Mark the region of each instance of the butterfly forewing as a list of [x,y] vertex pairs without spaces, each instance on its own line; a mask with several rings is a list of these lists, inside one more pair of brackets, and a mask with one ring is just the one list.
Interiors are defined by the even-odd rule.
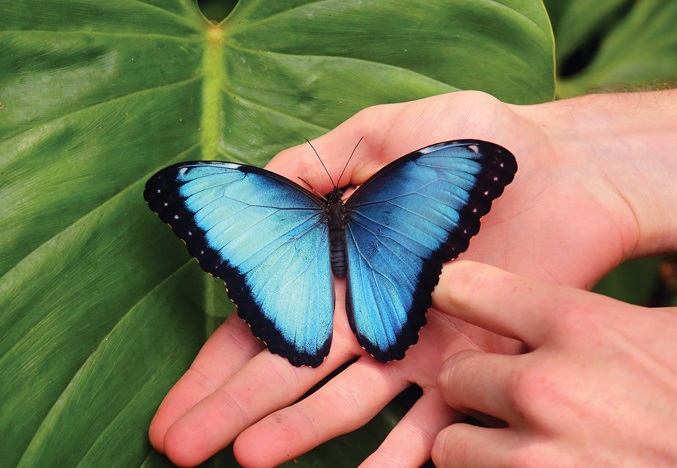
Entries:
[[324,201],[297,185],[271,172],[249,166],[222,162],[189,162],[165,168],[148,181],[144,195],[150,206],[186,243],[189,251],[206,271],[224,280],[230,297],[237,304],[239,316],[249,323],[254,334],[266,342],[270,350],[285,357],[294,365],[318,366],[328,354],[331,338],[334,300],[331,279],[327,225],[324,218]]

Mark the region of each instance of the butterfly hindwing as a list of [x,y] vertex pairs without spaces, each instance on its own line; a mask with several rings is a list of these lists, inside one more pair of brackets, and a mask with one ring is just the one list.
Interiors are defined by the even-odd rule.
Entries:
[[412,153],[397,160],[382,169],[355,191],[346,204],[346,240],[348,260],[348,291],[346,300],[349,322],[361,346],[381,362],[403,358],[406,350],[418,340],[418,331],[426,323],[425,313],[431,305],[431,294],[439,279],[442,265],[467,249],[470,238],[478,232],[481,217],[488,212],[494,199],[501,195],[505,186],[512,181],[517,168],[514,156],[498,145],[474,140],[463,140],[437,144]]
[[148,181],[144,194],[149,205],[185,242],[191,255],[197,259],[204,270],[225,281],[230,298],[237,304],[239,316],[249,323],[254,334],[266,342],[271,352],[282,355],[295,365],[319,366],[328,353],[331,341],[334,302],[330,268],[327,226],[324,220],[324,201],[283,177],[262,169],[233,163],[201,161],[182,163],[161,170]]

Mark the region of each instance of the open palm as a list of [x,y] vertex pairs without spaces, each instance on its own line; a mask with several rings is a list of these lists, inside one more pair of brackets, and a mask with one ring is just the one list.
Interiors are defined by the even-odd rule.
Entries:
[[[380,466],[395,459],[404,466],[419,465],[429,458],[435,434],[461,416],[447,407],[434,386],[444,359],[465,348],[515,353],[521,350],[519,344],[431,310],[427,314],[428,324],[421,330],[419,343],[409,349],[404,360],[385,364],[378,363],[360,348],[348,325],[344,309],[345,282],[336,280],[337,300],[332,348],[327,360],[317,369],[292,367],[284,358],[268,353],[240,319],[233,315],[211,336],[189,370],[165,398],[150,427],[151,443],[179,465],[197,464],[235,440],[235,455],[244,465],[273,465],[300,454],[329,439],[362,426],[412,382],[423,388],[423,395],[366,463]],[[369,108],[313,143],[335,179],[359,138],[365,137],[342,179],[358,186],[387,163],[411,151],[441,141],[470,138],[491,141],[509,149],[517,158],[519,169],[515,179],[482,222],[482,228],[463,257],[490,264],[536,279],[587,288],[628,255],[628,239],[632,239],[634,226],[620,226],[617,221],[628,207],[606,183],[603,170],[589,164],[591,149],[549,127],[563,117],[552,114],[546,106],[512,107],[478,92],[461,92],[407,103]],[[321,193],[332,189],[330,180],[307,144],[280,153],[267,167],[292,179],[301,177]],[[358,359],[312,395],[297,403],[299,398],[330,373],[358,355]]]

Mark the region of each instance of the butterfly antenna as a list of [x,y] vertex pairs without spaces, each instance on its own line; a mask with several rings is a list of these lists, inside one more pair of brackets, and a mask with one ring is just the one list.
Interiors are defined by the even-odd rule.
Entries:
[[311,191],[321,198],[321,199],[326,200],[326,198],[323,194],[319,192],[311,185],[304,179],[299,176],[298,178],[305,184],[308,186]]
[[364,138],[364,136],[359,139],[352,152],[345,166],[338,179],[338,183],[340,183],[340,181],[347,168],[347,167],[353,156],[357,148],[361,142]]
[[311,147],[320,161],[320,162],[325,170],[325,171],[330,179],[332,185],[336,187],[336,185],[333,180],[333,179],[330,174],[321,158],[316,150],[313,146],[311,142],[306,138],[305,139],[306,141]]

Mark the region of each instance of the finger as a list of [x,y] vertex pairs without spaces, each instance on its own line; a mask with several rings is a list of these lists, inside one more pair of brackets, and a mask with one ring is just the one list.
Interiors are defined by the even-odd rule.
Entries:
[[350,356],[348,349],[336,349],[335,343],[341,340],[334,340],[329,356],[319,368],[293,367],[286,359],[265,350],[251,359],[223,385],[197,403],[186,413],[167,429],[164,442],[165,452],[172,462],[181,465],[197,465],[231,443],[240,432],[268,414],[297,400],[315,384],[347,360]]
[[[320,193],[327,193],[334,187],[334,183],[340,186],[344,186],[353,183],[351,175],[356,162],[379,153],[374,140],[363,133],[368,130],[364,118],[355,116],[331,131],[313,140],[309,143],[305,142],[281,152],[272,159],[265,168],[278,173],[294,181],[305,185],[299,178],[304,180]],[[350,165],[345,167],[353,151],[356,151]],[[345,174],[341,175],[345,168]]]
[[234,448],[238,461],[245,466],[273,466],[308,451],[326,441],[361,427],[370,420],[389,402],[408,385],[371,358],[363,358],[354,363],[310,396],[292,406],[285,408],[270,415],[246,430],[237,438]]
[[457,423],[443,429],[436,437],[431,453],[433,462],[437,467],[463,466],[484,467],[490,467],[510,465],[511,455],[517,452],[518,442],[514,431],[508,428],[485,428],[462,423]]
[[361,467],[404,466],[422,466],[428,461],[435,438],[439,431],[451,424],[459,421],[465,416],[448,407],[444,402],[437,391],[431,389],[425,392],[421,397],[397,424],[376,451],[364,461]]
[[438,285],[433,294],[433,306],[438,310],[504,336],[521,340],[531,349],[541,344],[547,337],[552,324],[549,318],[562,309],[562,293],[566,292],[565,287],[548,285],[530,280],[488,265],[465,261],[455,261],[445,266]]
[[219,388],[248,361],[262,350],[264,346],[262,342],[254,337],[246,323],[239,318],[236,314],[232,314],[219,326],[205,343],[189,369],[173,387],[163,400],[149,427],[149,438],[154,448],[159,451],[164,453],[164,442],[167,429],[199,402]]
[[519,416],[516,412],[512,403],[508,398],[512,391],[511,384],[520,360],[520,356],[494,354],[471,350],[466,350],[455,354],[446,360],[438,378],[438,386],[441,396],[448,405],[464,413],[472,415],[482,419],[482,414],[513,424]]

